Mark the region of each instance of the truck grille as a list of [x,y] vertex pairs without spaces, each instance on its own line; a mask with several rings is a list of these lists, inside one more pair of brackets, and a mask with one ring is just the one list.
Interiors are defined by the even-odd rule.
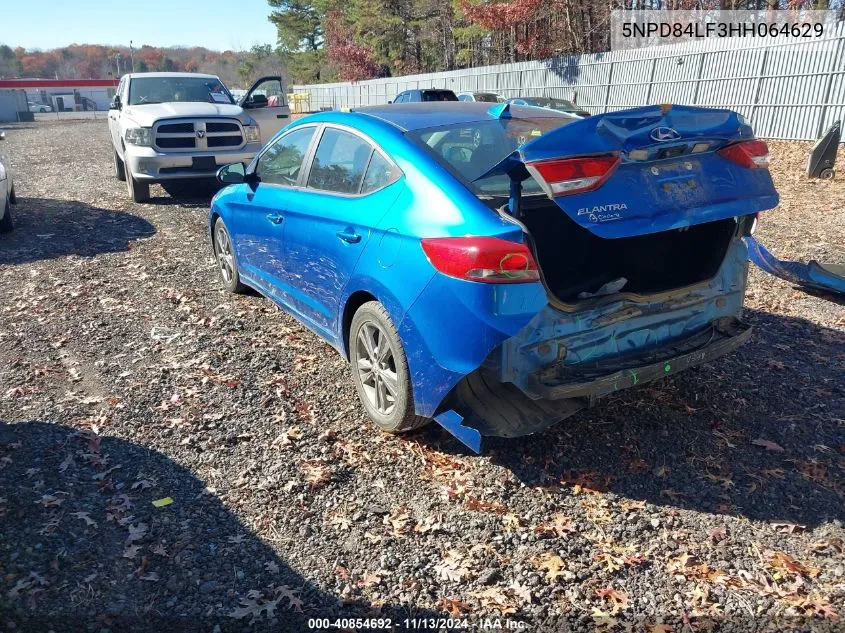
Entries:
[[182,121],[167,121],[154,125],[155,145],[156,149],[173,151],[171,150],[193,151],[220,148],[238,148],[244,144],[242,127],[238,121],[228,120],[186,120]]

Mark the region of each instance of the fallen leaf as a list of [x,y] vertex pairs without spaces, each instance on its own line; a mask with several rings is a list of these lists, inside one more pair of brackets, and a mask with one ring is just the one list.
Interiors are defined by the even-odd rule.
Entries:
[[784,452],[784,448],[772,441],[761,438],[757,438],[759,439],[752,440],[751,444],[765,448],[770,451],[777,452]]
[[97,526],[97,522],[91,519],[89,513],[85,512],[76,512],[71,515],[86,522],[86,526]]

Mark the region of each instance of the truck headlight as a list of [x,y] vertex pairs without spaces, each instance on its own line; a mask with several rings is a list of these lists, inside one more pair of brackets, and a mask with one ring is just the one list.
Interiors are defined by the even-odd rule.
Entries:
[[260,131],[258,125],[249,125],[242,128],[244,129],[245,139],[247,143],[253,143],[260,142]]
[[138,127],[140,128],[128,128],[125,133],[125,142],[138,146],[143,146],[148,147],[152,146],[152,132],[151,128]]

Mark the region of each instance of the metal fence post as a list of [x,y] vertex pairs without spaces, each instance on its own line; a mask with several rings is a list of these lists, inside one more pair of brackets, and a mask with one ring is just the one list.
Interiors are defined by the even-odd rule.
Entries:
[[604,106],[603,109],[603,113],[608,113],[608,108],[611,88],[613,80],[613,71],[615,62],[610,62],[610,66],[608,75]]
[[758,68],[757,77],[755,82],[754,95],[749,119],[753,125],[755,123],[754,116],[755,116],[763,81],[769,50],[770,49],[766,48],[763,51],[760,67]]
[[655,56],[652,60],[648,89],[644,105],[650,105],[652,91],[654,80],[657,59]]
[[698,60],[699,62],[697,67],[692,105],[696,105],[698,102],[698,97],[699,95],[705,55],[708,53],[702,52],[698,54],[699,59]]
[[818,128],[817,129],[816,138],[820,138],[824,130],[825,120],[829,103],[833,79],[833,74],[836,67],[836,59],[842,59],[840,51],[845,40],[840,39],[837,44],[834,53],[831,57],[831,63],[828,64],[827,72],[828,72],[824,94],[824,99],[820,115]]

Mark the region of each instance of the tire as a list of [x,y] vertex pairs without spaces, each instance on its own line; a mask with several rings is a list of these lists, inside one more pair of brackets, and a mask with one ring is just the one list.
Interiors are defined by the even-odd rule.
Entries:
[[835,171],[831,168],[826,168],[819,173],[819,178],[823,180],[834,180],[835,176]]
[[128,193],[134,202],[141,203],[149,201],[150,197],[150,184],[139,182],[133,178],[132,174],[129,171],[125,170],[126,180]]
[[[415,406],[406,357],[398,332],[384,307],[377,300],[362,304],[353,317],[349,333],[349,345],[350,367],[354,384],[364,407],[369,416],[380,429],[389,433],[408,432],[428,424],[431,419],[415,415]],[[377,373],[371,370],[374,365],[378,367]]]
[[249,289],[240,282],[236,255],[228,229],[221,218],[217,218],[214,225],[213,234],[213,244],[215,260],[225,289],[232,294],[243,294]]
[[126,181],[126,176],[125,165],[115,150],[114,153],[114,169],[116,177],[118,181]]
[[8,233],[12,231],[13,227],[12,219],[11,214],[11,206],[8,199],[5,204],[5,212],[2,219],[0,219],[0,233]]

